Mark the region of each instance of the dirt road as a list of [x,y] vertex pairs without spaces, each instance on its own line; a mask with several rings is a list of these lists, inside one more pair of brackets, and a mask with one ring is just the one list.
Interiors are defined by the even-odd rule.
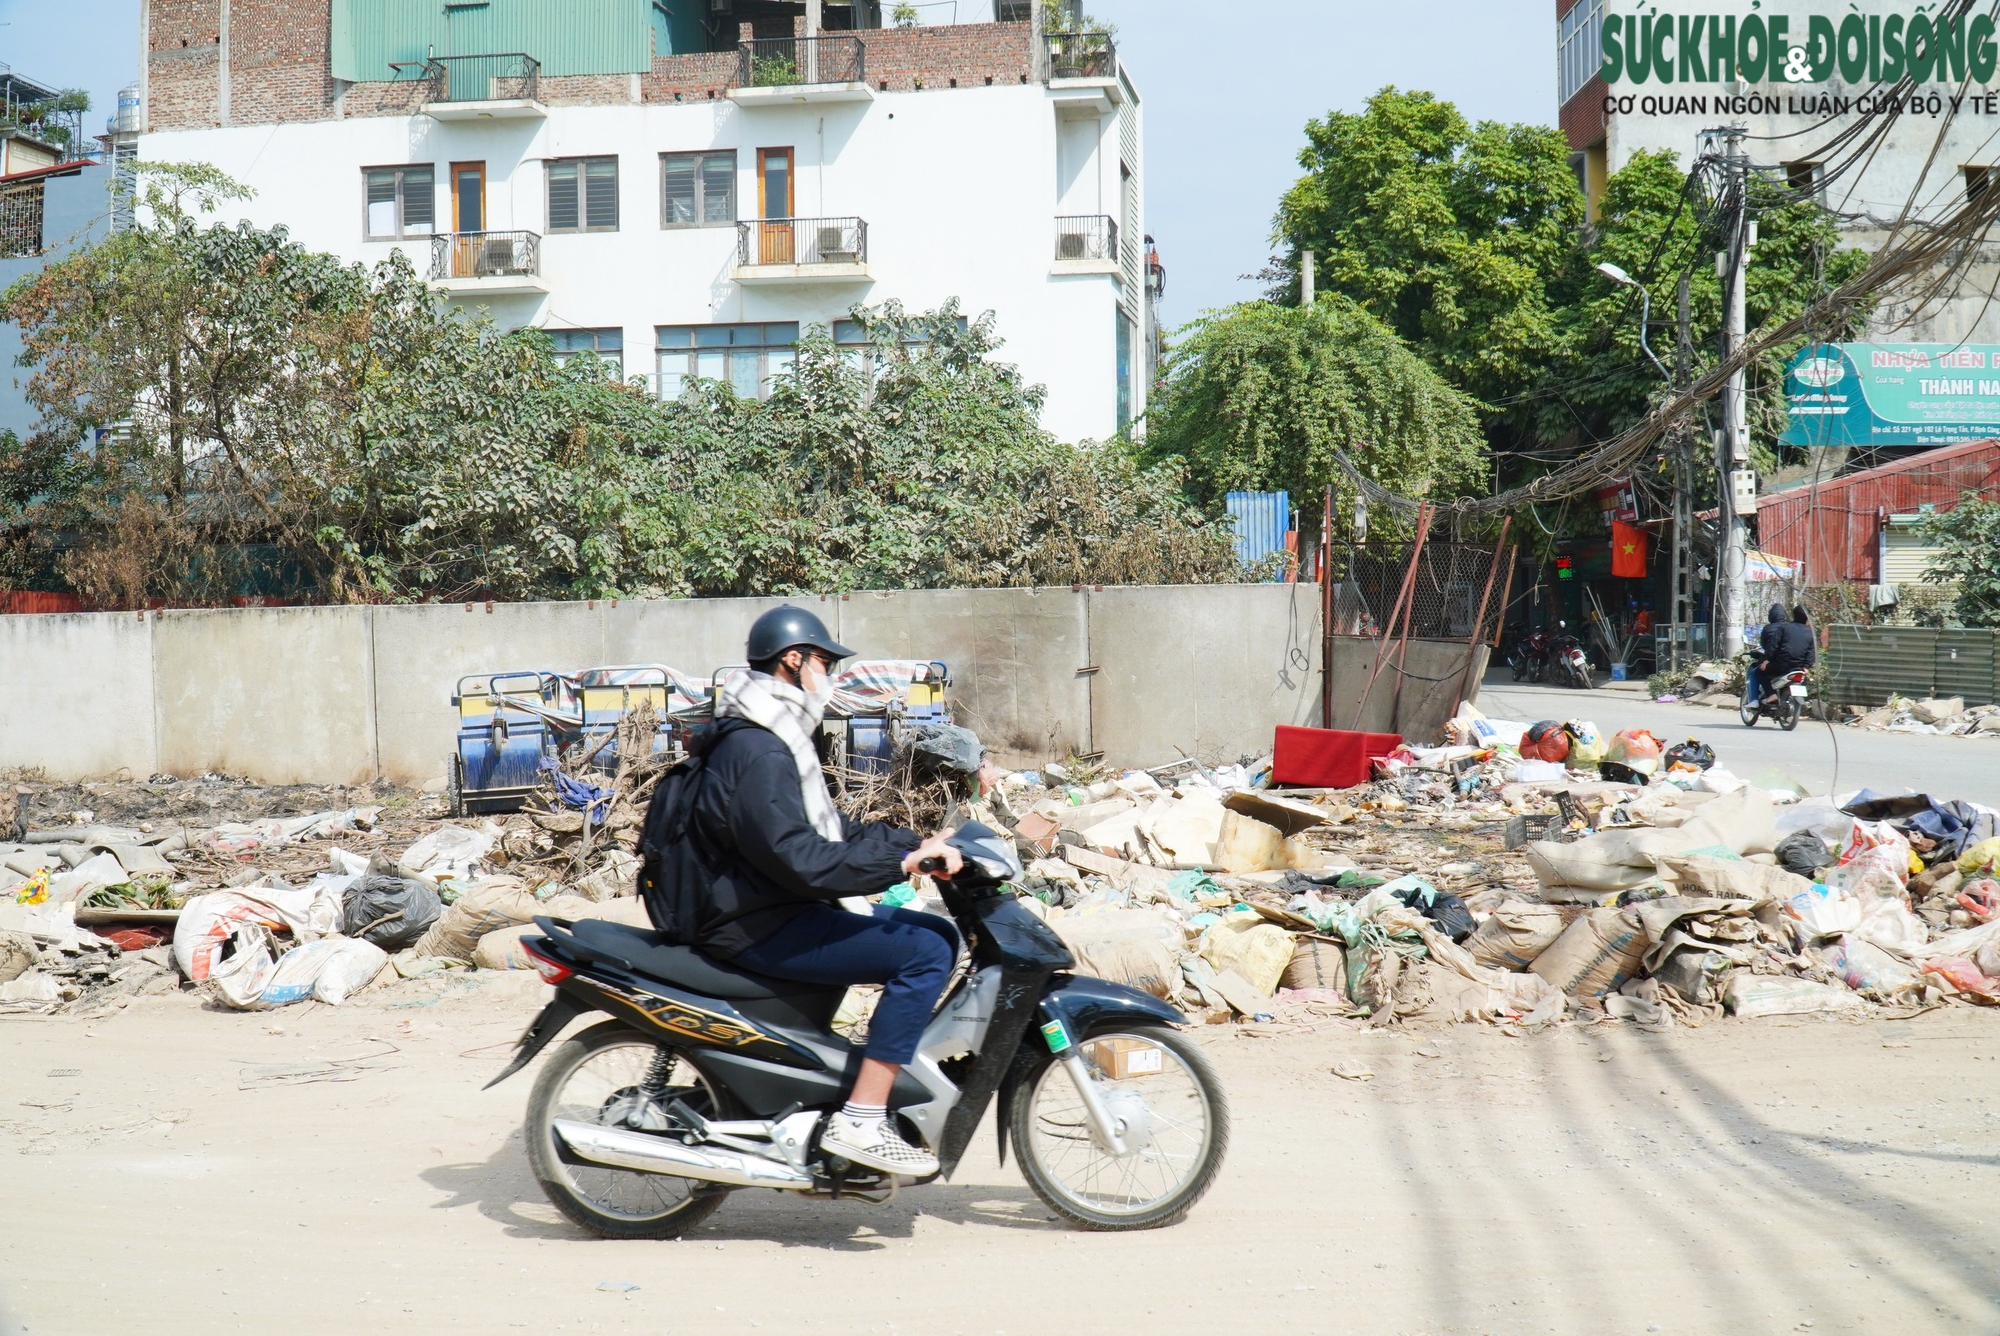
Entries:
[[[1178,1229],[1096,1236],[1063,1230],[992,1150],[990,1117],[956,1183],[916,1189],[885,1209],[740,1192],[691,1239],[675,1243],[611,1243],[583,1236],[548,1208],[529,1177],[516,1131],[527,1079],[479,1092],[542,991],[530,977],[486,974],[402,1003],[228,1015],[179,996],[146,999],[101,1020],[0,1018],[0,1333],[424,1332],[841,1333],[1535,1333],[1996,1332],[2000,1315],[2000,1014],[1953,1009],[1899,1022],[1733,1021],[1656,1036],[1609,1024],[1514,1040],[1473,1026],[1420,1034],[1330,1031],[1269,1041],[1203,1031],[1235,1101],[1235,1145],[1218,1187]],[[287,1073],[351,1057],[343,1083],[276,1084]],[[1361,1058],[1379,1075],[1363,1084],[1329,1074],[1336,1058]]]

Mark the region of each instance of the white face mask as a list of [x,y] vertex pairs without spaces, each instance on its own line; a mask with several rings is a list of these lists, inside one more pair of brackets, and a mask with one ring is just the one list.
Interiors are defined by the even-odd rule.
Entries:
[[831,674],[822,667],[815,671],[809,670],[802,675],[802,688],[808,712],[815,723],[822,722],[826,711],[832,700],[834,693]]

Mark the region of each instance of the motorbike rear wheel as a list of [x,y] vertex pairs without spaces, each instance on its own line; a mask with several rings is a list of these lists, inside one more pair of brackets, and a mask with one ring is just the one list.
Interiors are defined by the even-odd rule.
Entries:
[[1218,1077],[1198,1046],[1164,1026],[1124,1024],[1099,1028],[1077,1042],[1105,1107],[1125,1125],[1129,1153],[1116,1157],[1096,1142],[1077,1091],[1065,1066],[1051,1058],[1016,1087],[1007,1110],[1010,1138],[1030,1188],[1060,1217],[1088,1230],[1121,1231],[1160,1227],[1178,1222],[1207,1191],[1226,1153],[1229,1135],[1228,1104]]
[[[531,1168],[550,1202],[578,1226],[607,1238],[677,1238],[709,1217],[725,1200],[730,1189],[689,1179],[632,1171],[584,1161],[565,1150],[552,1125],[557,1118],[654,1131],[658,1104],[677,1097],[703,1117],[729,1118],[725,1100],[681,1055],[615,1020],[592,1027],[562,1043],[546,1061],[531,1092],[524,1131]],[[666,1079],[653,1089],[655,1075]]]
[[1796,729],[1801,717],[1803,702],[1798,698],[1788,694],[1781,697],[1776,709],[1776,718],[1781,730],[1790,732]]

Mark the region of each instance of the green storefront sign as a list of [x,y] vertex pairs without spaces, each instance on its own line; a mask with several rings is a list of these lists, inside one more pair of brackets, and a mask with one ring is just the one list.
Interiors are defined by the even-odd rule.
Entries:
[[1790,423],[1779,441],[1801,446],[1892,445],[1936,445],[2000,435],[2000,345],[1920,343],[1898,344],[1809,344],[1791,359],[1786,376]]
[[1601,26],[1602,76],[1610,87],[1683,83],[1825,83],[1837,76],[1848,85],[1893,84],[1906,77],[1918,83],[1983,84],[1993,77],[2000,51],[1993,14],[1945,15],[1917,5],[1908,14],[1789,14],[1754,11],[1746,15],[1647,12],[1607,16]]

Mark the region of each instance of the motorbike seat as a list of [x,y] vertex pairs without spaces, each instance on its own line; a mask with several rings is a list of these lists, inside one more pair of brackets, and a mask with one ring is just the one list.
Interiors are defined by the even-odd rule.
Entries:
[[583,945],[627,961],[639,973],[693,993],[731,1001],[795,998],[845,992],[843,987],[777,979],[741,970],[711,958],[692,947],[672,944],[659,932],[601,920],[577,920],[568,930]]

